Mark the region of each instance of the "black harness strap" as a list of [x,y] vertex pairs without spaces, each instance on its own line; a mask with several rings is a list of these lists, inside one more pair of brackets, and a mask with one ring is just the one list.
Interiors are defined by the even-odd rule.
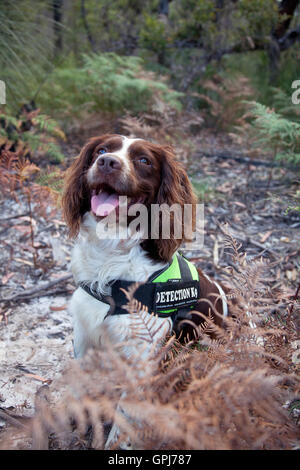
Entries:
[[[122,307],[128,303],[128,300],[124,291],[128,291],[128,289],[135,283],[132,281],[116,280],[112,286],[112,296],[114,300],[116,305],[116,310],[111,314],[127,314],[129,313],[127,309]],[[146,282],[147,283],[141,283],[134,292],[133,297],[144,306],[147,306],[150,313],[153,311],[153,300],[155,293],[155,284]]]
[[91,288],[89,285],[84,282],[80,282],[78,285],[86,292],[90,295],[96,299],[109,305],[111,305],[110,298],[110,296],[105,296]]
[[[124,309],[122,306],[127,304],[128,300],[123,290],[128,291],[129,287],[134,283],[133,281],[115,280],[111,286],[111,296],[106,296],[91,288],[90,286],[83,282],[79,283],[79,286],[86,292],[93,297],[99,301],[103,302],[111,307],[111,311],[108,312],[109,315],[128,314],[128,310]],[[151,283],[145,283],[139,285],[134,293],[134,298],[140,302],[145,306],[151,306],[149,311],[152,311],[152,300],[155,293],[156,285]]]
[[[188,317],[189,313],[200,297],[200,288],[199,281],[194,279],[187,263],[181,255],[177,256],[180,271],[181,279],[171,279],[166,282],[153,282],[161,273],[167,269],[170,265],[156,272],[149,278],[147,282],[139,284],[134,293],[134,298],[144,306],[148,308],[149,313],[154,313],[161,317],[167,317],[171,316],[174,321],[178,318],[182,319]],[[111,306],[107,315],[112,315],[129,314],[128,310],[124,307],[128,302],[125,292],[135,281],[117,280],[110,282],[111,291],[111,295],[104,295],[98,292],[96,288],[92,289],[87,283],[82,282],[78,285],[96,299]]]
[[193,279],[192,275],[187,263],[185,261],[184,257],[181,255],[177,257],[179,265],[181,275],[181,279],[186,279],[184,280],[192,281]]

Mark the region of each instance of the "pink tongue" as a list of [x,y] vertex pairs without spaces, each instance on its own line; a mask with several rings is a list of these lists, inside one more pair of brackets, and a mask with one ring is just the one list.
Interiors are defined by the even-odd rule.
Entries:
[[98,195],[93,195],[91,199],[91,208],[94,214],[98,216],[106,216],[108,215],[119,206],[119,196],[116,194],[109,194],[105,192],[102,192]]

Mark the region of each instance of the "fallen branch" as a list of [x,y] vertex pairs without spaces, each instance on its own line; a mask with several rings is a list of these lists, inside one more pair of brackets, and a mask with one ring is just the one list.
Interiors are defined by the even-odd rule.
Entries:
[[10,220],[23,217],[28,216],[31,214],[28,212],[24,213],[15,215],[0,219],[0,223],[6,222]]
[[43,291],[30,295],[32,296],[27,296],[21,299],[17,299],[17,301],[26,302],[27,302],[35,298],[48,297],[52,297],[60,295],[68,295],[72,294],[73,291],[69,289],[65,288],[60,288],[52,290],[43,292]]
[[299,282],[296,292],[294,296],[293,302],[290,308],[289,312],[289,316],[291,316],[292,312],[293,312],[294,306],[297,300],[300,289],[300,282]]
[[43,291],[47,290],[55,285],[60,284],[58,283],[64,282],[72,278],[72,274],[71,273],[56,279],[32,289],[27,290],[19,293],[13,296],[6,298],[0,299],[0,303],[7,302],[13,302],[23,300],[27,300],[28,298],[41,297],[47,295],[52,295],[49,292],[43,293]]
[[294,170],[296,169],[296,165],[283,164],[283,163],[279,162],[264,160],[255,160],[251,158],[244,156],[240,156],[224,153],[217,153],[219,154],[201,152],[201,154],[199,153],[194,154],[195,157],[203,156],[212,158],[237,161],[239,163],[256,166],[263,166],[273,168],[285,168],[289,169]]
[[251,244],[261,249],[265,252],[266,251],[273,255],[275,259],[276,258],[278,257],[278,253],[274,252],[271,248],[269,248],[258,242],[248,237],[244,238],[239,238],[246,243]]
[[27,426],[21,422],[21,420],[25,420],[27,422],[31,419],[29,418],[25,418],[21,416],[16,416],[11,415],[6,411],[2,408],[0,410],[0,418],[8,422],[12,425],[19,428],[28,429],[28,426]]

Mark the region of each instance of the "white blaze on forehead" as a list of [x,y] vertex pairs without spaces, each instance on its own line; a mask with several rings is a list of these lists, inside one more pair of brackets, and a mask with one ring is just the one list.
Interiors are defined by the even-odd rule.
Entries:
[[125,165],[125,166],[128,171],[130,170],[130,162],[129,158],[128,153],[129,148],[133,143],[143,139],[135,138],[129,138],[125,136],[121,136],[123,140],[122,148],[116,151],[112,152],[112,154],[118,157]]
[[87,173],[87,177],[90,182],[92,182],[94,174],[95,169],[97,164],[98,158],[103,157],[105,157],[105,155],[113,155],[120,159],[120,161],[122,161],[124,165],[124,169],[123,176],[124,176],[129,173],[130,173],[131,168],[130,167],[130,160],[128,154],[129,147],[135,142],[144,139],[134,138],[129,138],[125,136],[120,136],[122,139],[122,146],[119,150],[112,152],[108,152],[107,154],[99,155],[96,159],[94,163]]

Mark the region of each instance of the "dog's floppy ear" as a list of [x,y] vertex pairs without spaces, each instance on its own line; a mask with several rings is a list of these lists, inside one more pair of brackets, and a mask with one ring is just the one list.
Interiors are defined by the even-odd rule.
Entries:
[[[174,253],[179,247],[183,241],[190,239],[186,237],[187,232],[184,226],[184,205],[191,205],[189,206],[191,217],[190,223],[191,233],[195,228],[195,216],[197,199],[185,170],[182,164],[175,159],[175,154],[170,146],[161,147],[162,157],[162,164],[161,183],[157,195],[156,203],[160,205],[165,204],[170,207],[175,204],[181,209],[181,213],[178,218],[172,211],[170,214],[171,218],[170,237],[166,238],[161,237],[157,240],[155,240],[160,258],[164,260],[169,261]],[[178,239],[178,233],[183,234]],[[189,208],[186,206],[185,211]],[[181,223],[181,227],[177,226]]]
[[69,233],[71,237],[75,237],[79,231],[81,219],[85,212],[90,211],[90,206],[91,194],[86,181],[86,173],[92,163],[93,153],[96,146],[108,136],[101,136],[90,139],[86,145],[82,149],[80,153],[66,173],[62,202],[63,215],[69,229]]

